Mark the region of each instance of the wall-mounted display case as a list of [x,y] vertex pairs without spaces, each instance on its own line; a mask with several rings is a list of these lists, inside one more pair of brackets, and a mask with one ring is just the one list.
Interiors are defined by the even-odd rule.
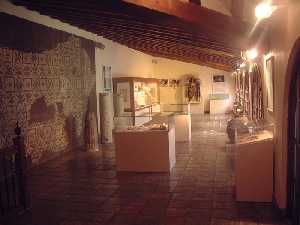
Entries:
[[153,108],[153,106],[159,105],[159,79],[149,78],[125,77],[120,77],[118,78],[113,78],[113,90],[114,94],[118,94],[122,96],[124,100],[124,111],[129,113],[134,116],[138,114],[143,110],[148,113],[148,109]]

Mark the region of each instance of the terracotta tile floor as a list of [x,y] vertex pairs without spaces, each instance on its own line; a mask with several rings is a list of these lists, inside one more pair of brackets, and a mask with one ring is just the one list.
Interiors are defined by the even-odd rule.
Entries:
[[170,174],[164,173],[116,173],[113,150],[109,149],[102,152],[72,152],[39,167],[34,169],[30,182],[32,210],[24,215],[6,224],[43,225],[189,225],[229,225],[238,224],[242,225],[269,224],[284,224],[284,221],[270,204],[262,203],[236,203],[234,196],[233,153],[228,151],[225,144],[227,140],[225,131],[227,116],[193,116],[192,121],[192,143],[176,143],[177,164]]

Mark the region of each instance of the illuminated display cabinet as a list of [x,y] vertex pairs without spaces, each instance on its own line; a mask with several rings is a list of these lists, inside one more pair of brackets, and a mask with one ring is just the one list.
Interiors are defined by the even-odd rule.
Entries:
[[[132,125],[139,125],[138,118],[140,116],[150,116],[156,112],[160,112],[160,108],[159,101],[160,103],[159,94],[159,79],[149,78],[125,77],[120,77],[118,78],[113,78],[113,90],[114,94],[118,94],[122,96],[124,100],[124,109],[125,113],[135,118]],[[140,123],[145,122],[144,120]]]

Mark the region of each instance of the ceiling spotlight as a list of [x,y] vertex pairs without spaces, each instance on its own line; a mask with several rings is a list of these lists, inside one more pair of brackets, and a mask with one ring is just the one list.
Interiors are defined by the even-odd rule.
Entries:
[[255,15],[258,20],[264,19],[270,17],[275,9],[274,5],[273,7],[269,2],[263,2],[256,6],[255,11]]
[[239,67],[242,68],[244,68],[246,65],[244,61],[243,63],[241,63]]
[[252,50],[248,50],[246,53],[248,59],[251,60],[255,59],[258,55],[258,53],[256,49],[250,49]]

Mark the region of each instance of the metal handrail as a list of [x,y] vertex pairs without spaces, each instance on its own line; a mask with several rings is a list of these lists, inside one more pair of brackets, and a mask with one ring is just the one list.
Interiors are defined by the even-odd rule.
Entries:
[[15,136],[13,140],[14,145],[4,149],[0,149],[0,215],[3,216],[13,211],[24,210],[28,208],[28,197],[26,179],[26,164],[24,143],[23,138],[21,134],[21,130],[18,123],[15,129]]

